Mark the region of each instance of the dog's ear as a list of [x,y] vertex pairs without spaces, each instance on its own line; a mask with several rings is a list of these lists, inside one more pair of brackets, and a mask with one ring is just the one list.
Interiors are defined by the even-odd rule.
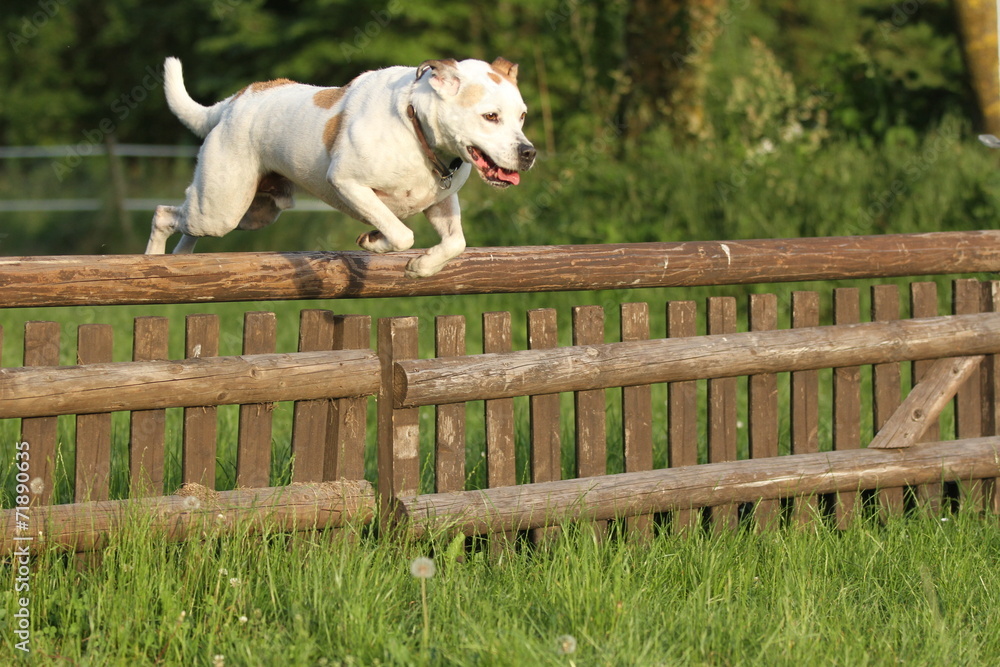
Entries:
[[433,73],[428,83],[443,96],[453,96],[457,94],[461,85],[461,81],[458,71],[458,62],[452,59],[444,60],[427,60],[419,65],[416,72],[416,79],[420,80],[429,69]]
[[512,84],[516,85],[517,81],[518,65],[509,61],[502,57],[497,57],[490,65],[491,69],[500,76],[509,80]]

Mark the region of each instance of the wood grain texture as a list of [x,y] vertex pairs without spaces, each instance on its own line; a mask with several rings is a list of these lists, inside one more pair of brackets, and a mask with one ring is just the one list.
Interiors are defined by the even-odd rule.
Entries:
[[[707,414],[708,452],[708,463],[737,461],[737,378],[732,377],[708,379],[708,410]],[[736,300],[732,297],[709,297],[707,305],[707,331],[709,335],[724,336],[736,332]],[[710,520],[714,529],[735,529],[738,524],[738,506],[733,504],[712,507],[710,514]]]
[[[58,439],[58,418],[46,416],[22,419],[20,441],[30,443],[30,474],[32,482],[31,503],[46,504],[50,502],[54,490]],[[58,365],[60,356],[60,326],[57,322],[37,321],[29,321],[24,324],[24,345],[23,362],[25,367]],[[64,383],[48,385],[47,391],[77,391],[75,385]],[[0,398],[4,398],[4,393],[0,388]]]
[[[236,481],[238,486],[249,488],[267,487],[269,483],[271,460],[273,402],[245,404],[240,406],[237,446]],[[244,313],[244,321],[242,351],[244,355],[272,354],[276,351],[277,329],[277,321],[274,313],[258,311]]]
[[773,282],[928,275],[1000,271],[1000,231],[984,231],[794,239],[468,249],[432,277],[415,280],[404,277],[404,267],[419,251],[378,254],[359,252],[210,253],[183,255],[135,256],[17,257],[0,259],[0,300],[6,307],[281,300],[558,291],[676,286],[745,284]]
[[572,520],[602,520],[658,512],[787,497],[919,484],[935,480],[969,480],[996,477],[1000,471],[1000,437],[993,437],[938,443],[924,443],[907,449],[826,452],[683,467],[457,493],[401,497],[399,511],[416,533],[448,529],[471,534],[529,528]]
[[[465,490],[466,446],[466,405],[461,403],[435,407],[435,489],[439,492],[456,491]],[[466,354],[466,322],[464,316],[453,316],[435,317],[435,354],[437,358],[462,356]]]
[[[319,352],[257,355],[164,361],[130,362],[63,367],[0,369],[0,418],[104,412],[125,410],[144,411],[165,408],[373,395],[379,388],[378,361],[373,351],[346,350]],[[61,392],[59,385],[70,382],[76,391],[70,393]]]
[[[110,413],[80,415],[76,416],[76,450],[74,498],[76,502],[105,500],[109,498],[112,426]],[[99,324],[83,324],[77,328],[77,364],[106,363],[113,361],[113,331],[111,325]]]
[[[772,373],[751,375],[748,379],[748,411],[749,453],[751,458],[765,458],[778,456],[779,434],[778,397],[777,376]],[[752,294],[749,299],[749,330],[758,332],[778,329],[777,295],[772,294]],[[756,505],[754,517],[759,529],[769,529],[779,527],[781,514],[780,502],[773,500],[762,500]]]
[[[369,399],[364,396],[333,398],[330,405],[323,478],[325,482],[343,479],[356,480],[364,479],[366,438]],[[333,346],[335,350],[369,350],[371,346],[371,317],[366,315],[336,315],[334,319],[334,337]]]
[[[196,483],[211,489],[215,489],[215,477],[217,438],[217,409],[212,405],[184,408],[182,455],[182,482],[187,483]],[[185,325],[185,355],[188,359],[217,357],[218,353],[219,327],[219,317],[213,314],[195,314],[186,316]]]
[[[899,362],[874,363],[872,370],[873,412],[874,436],[882,429],[901,404],[901,371]],[[871,288],[871,318],[873,322],[884,322],[900,319],[900,303],[898,285],[876,285]],[[904,497],[902,488],[883,488],[878,491],[878,500],[883,512],[892,515],[900,515],[904,509]],[[941,356],[955,356],[949,353]]]
[[[622,436],[625,472],[639,472],[653,469],[652,392],[650,385],[622,387]],[[650,338],[649,308],[646,302],[620,304],[620,333],[622,342],[645,340]],[[647,540],[653,537],[653,517],[649,515],[630,517],[626,523],[630,536],[642,540]]]
[[[121,406],[122,410],[131,410],[129,451],[130,461],[130,492],[133,497],[163,494],[166,414],[161,405],[142,406],[140,402],[138,406]],[[114,410],[114,401],[127,392],[127,382],[122,378],[113,378],[113,370],[128,369],[132,370],[147,369],[147,362],[155,361],[167,364],[176,362],[165,362],[168,356],[169,321],[166,317],[149,316],[135,318],[133,328],[133,364],[141,362],[139,366],[108,365],[93,377],[104,383],[106,396],[100,397],[100,389],[96,390],[99,403],[109,404],[88,410],[85,406],[67,406],[68,414]],[[157,383],[147,386],[147,393],[152,396],[161,395],[162,386]],[[69,396],[93,398],[95,394],[90,391],[73,393]],[[31,403],[40,407],[42,401],[37,398]],[[91,369],[99,368],[96,364]]]
[[979,367],[984,358],[981,354],[977,356],[938,360],[924,374],[922,378],[892,416],[888,419],[868,446],[870,448],[896,448],[909,447],[922,440],[932,424],[936,423],[941,412],[953,398],[958,390]]
[[[175,495],[137,500],[110,500],[52,506],[33,510],[32,520],[46,526],[43,537],[30,543],[33,552],[56,546],[73,551],[89,551],[105,546],[109,535],[138,513],[148,513],[148,529],[165,535],[168,540],[177,541],[193,536],[200,539],[203,534],[224,535],[239,531],[243,534],[277,530],[298,531],[343,526],[349,521],[370,522],[374,514],[375,499],[371,484],[362,480],[216,492],[187,484]],[[15,510],[1,510],[0,515],[0,554],[9,555],[20,542],[15,542],[16,524]]]
[[[327,435],[330,418],[330,401],[324,397],[317,399],[296,401],[293,411],[292,442],[292,453],[294,457],[293,474],[293,482],[317,482],[323,480],[327,445]],[[333,349],[334,329],[334,315],[332,311],[320,309],[307,309],[300,312],[298,352],[328,351]]]
[[[847,451],[861,448],[861,368],[858,366],[836,367],[833,372],[833,451]],[[860,292],[858,288],[836,288],[833,294],[833,320],[835,325],[855,324],[860,322]],[[857,511],[861,506],[862,498],[858,492],[852,490],[838,493],[834,499],[834,513],[838,528],[845,529],[850,526],[858,516]]]
[[552,350],[533,350],[472,356],[463,359],[415,360],[397,363],[395,404],[402,407],[559,392],[791,371],[993,353],[1000,349],[1000,314],[981,314],[772,331],[569,347]]

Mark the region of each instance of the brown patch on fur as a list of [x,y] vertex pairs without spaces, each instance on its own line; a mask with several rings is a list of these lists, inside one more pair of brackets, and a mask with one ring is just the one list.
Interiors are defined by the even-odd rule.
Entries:
[[262,82],[255,82],[243,88],[234,95],[234,99],[239,97],[245,93],[250,93],[250,94],[267,90],[272,88],[296,83],[296,82],[286,78],[280,78]]
[[507,60],[501,57],[497,57],[490,65],[491,69],[498,75],[512,84],[517,86],[517,79],[518,65]]
[[481,100],[485,93],[484,86],[477,84],[471,84],[466,86],[462,87],[457,98],[457,103],[461,106],[467,108],[472,107]]
[[340,114],[335,114],[326,122],[323,134],[323,141],[328,153],[332,151],[339,134],[341,125],[341,121]]
[[501,77],[497,74],[492,71],[487,73],[488,77],[496,84],[500,84],[502,81]]
[[314,104],[319,107],[325,109],[330,109],[344,96],[347,86],[340,88],[333,87],[329,88],[324,88],[316,92],[313,97]]
[[281,206],[277,200],[290,200],[294,194],[294,185],[289,179],[274,172],[269,172],[261,177],[258,183],[257,191],[251,204],[238,225],[238,229],[252,231],[261,229],[273,223],[284,209],[291,203],[283,201]]

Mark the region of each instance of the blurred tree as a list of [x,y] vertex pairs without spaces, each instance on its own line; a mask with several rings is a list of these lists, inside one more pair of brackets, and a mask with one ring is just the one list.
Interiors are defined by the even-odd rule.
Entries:
[[665,121],[680,134],[702,139],[712,133],[704,110],[704,91],[708,66],[720,28],[719,20],[728,3],[724,0],[631,0],[626,20],[625,44],[628,60],[627,72],[631,88],[625,99],[625,119],[630,137],[637,136],[652,125]]
[[958,18],[963,47],[963,52],[968,71],[968,75],[977,98],[981,115],[982,130],[1000,135],[1000,73],[998,69],[997,8],[994,0],[955,0],[954,4]]

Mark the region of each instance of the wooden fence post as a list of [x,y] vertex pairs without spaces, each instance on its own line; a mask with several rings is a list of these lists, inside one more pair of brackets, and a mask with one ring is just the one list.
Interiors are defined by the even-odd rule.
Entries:
[[[938,315],[938,299],[937,284],[933,282],[915,282],[910,285],[910,313],[912,318],[934,317]],[[916,489],[917,500],[926,511],[935,516],[941,512],[943,487],[940,482],[921,485]],[[910,368],[913,387],[919,382],[934,363],[934,360],[913,361]],[[936,419],[928,428],[928,432],[924,436],[923,441],[932,442],[939,440],[941,435],[940,420]]]
[[[698,464],[698,426],[697,381],[671,382],[668,386],[668,435],[669,467],[689,466]],[[689,337],[697,335],[697,304],[693,301],[672,301],[667,304],[667,338]],[[701,519],[701,509],[681,509],[675,513],[673,519],[675,531],[691,530],[699,526]]]
[[[211,489],[216,488],[217,408],[213,406],[184,408],[182,459],[182,483],[196,483]],[[185,358],[204,358],[218,356],[218,344],[220,327],[218,316],[213,314],[196,314],[185,317]]]
[[[357,480],[364,479],[364,461],[368,407],[368,397],[347,397],[333,400],[330,404],[323,478],[326,482],[340,479]],[[369,350],[371,345],[371,320],[369,316],[357,315],[334,316],[334,335],[333,348],[337,350]]]
[[[577,476],[581,478],[606,475],[607,469],[606,418],[606,402],[605,389],[574,392],[575,408]],[[575,306],[572,310],[573,344],[578,346],[604,344],[604,311],[601,305]],[[598,535],[605,535],[608,525],[606,521],[599,521],[594,524]]]
[[[239,411],[239,420],[236,471],[236,482],[238,487],[251,488],[269,487],[270,475],[273,419],[273,403],[241,404]],[[244,313],[244,321],[242,351],[244,355],[270,354],[276,351],[277,328],[276,315],[272,312],[258,312]]]
[[[884,363],[873,365],[873,424],[875,434],[879,431],[901,404],[901,379],[899,363]],[[872,287],[872,321],[884,322],[900,319],[900,309],[898,289],[897,285],[877,285]],[[899,515],[904,509],[903,488],[887,488],[878,490],[879,504],[883,511],[890,515]]]
[[[531,483],[537,483],[560,480],[562,476],[561,441],[561,407],[559,394],[532,395],[529,399],[530,440],[531,454]],[[550,349],[558,346],[558,330],[557,311],[553,309],[534,309],[527,312],[527,336],[529,349]],[[530,537],[536,543],[557,534],[558,528],[533,529]]]
[[[960,439],[980,437],[983,433],[982,396],[982,377],[980,369],[976,369],[958,391],[955,398],[955,421],[956,437]],[[953,313],[957,315],[982,312],[982,289],[979,281],[975,279],[958,279],[953,282]],[[985,507],[985,490],[980,479],[967,483],[959,482],[960,499],[961,503],[969,503],[978,510]]]
[[411,495],[419,493],[419,408],[394,409],[393,405],[394,389],[394,363],[404,359],[418,358],[418,317],[379,318],[377,331],[378,343],[378,353],[382,369],[377,408],[378,434],[378,493],[382,510],[382,521],[384,526],[392,519],[394,499],[402,495]]
[[[49,504],[53,496],[57,459],[58,417],[23,418],[21,426],[21,441],[29,443],[31,464],[30,471],[32,486],[32,503]],[[23,366],[59,366],[60,350],[60,325],[55,322],[30,321],[25,323]],[[62,391],[72,391],[73,387],[62,387]]]
[[[74,501],[78,502],[108,500],[109,494],[111,456],[112,420],[111,413],[80,415],[76,416],[76,451]],[[111,325],[97,324],[83,324],[78,327],[77,344],[77,363],[82,364],[113,362],[113,331]]]
[[[292,441],[292,451],[294,458],[292,478],[294,482],[317,482],[323,480],[325,464],[325,451],[330,404],[329,399],[317,399],[305,401],[296,401],[294,407]],[[333,314],[330,310],[308,309],[300,312],[300,324],[298,348],[300,352],[333,350],[334,326]]]
[[[819,451],[818,427],[819,423],[818,405],[819,385],[819,372],[814,370],[791,372],[791,454],[815,453]],[[814,327],[819,325],[820,314],[818,293],[811,291],[793,291],[791,302],[792,313],[791,322],[792,328]],[[817,518],[820,506],[817,498],[797,498],[793,500],[792,520],[799,525],[809,524]]]
[[[166,411],[158,408],[157,410],[131,411],[130,438],[130,464],[131,496],[137,497],[163,494],[163,487]],[[165,317],[152,316],[134,318],[133,361],[167,360],[168,355],[168,332],[169,320]]]
[[[779,433],[777,376],[773,374],[757,374],[748,377],[748,412],[749,450],[750,458],[766,458],[778,456]],[[775,294],[751,294],[749,301],[749,331],[767,331],[776,329],[778,325],[777,298]],[[755,520],[759,531],[779,527],[781,516],[781,502],[774,500],[761,500],[755,508]]]
[[[435,406],[435,488],[437,492],[460,491],[465,489],[466,477],[465,472],[466,442],[466,403]],[[439,358],[466,355],[466,324],[464,316],[437,316],[435,320],[435,355]]]
[[[736,398],[737,378],[708,379],[708,463],[732,462],[737,460],[737,435],[736,431],[737,411]],[[707,334],[712,335],[736,333],[736,300],[732,297],[709,297],[707,305]],[[710,509],[710,519],[714,529],[735,529],[738,524],[738,505],[724,505]]]
[[[861,370],[859,366],[835,368],[833,372],[833,450],[838,451],[859,449],[861,444]],[[860,321],[860,291],[856,288],[839,288],[834,290],[833,297],[834,325],[856,324]],[[837,526],[845,530],[855,520],[861,501],[861,496],[858,491],[838,493],[835,498],[834,512]]]
[[[652,404],[652,393],[650,385],[622,387],[622,438],[624,450],[624,461],[625,473],[653,470]],[[645,340],[650,338],[649,309],[648,304],[644,302],[620,304],[620,332],[622,341]],[[642,540],[647,540],[653,536],[652,516],[646,515],[628,518],[627,525],[630,534]]]

